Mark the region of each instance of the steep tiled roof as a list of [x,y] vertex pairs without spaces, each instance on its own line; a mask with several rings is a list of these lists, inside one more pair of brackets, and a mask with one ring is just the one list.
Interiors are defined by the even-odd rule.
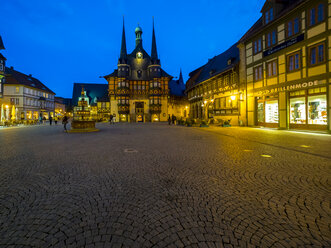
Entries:
[[[207,80],[208,79],[226,71],[236,66],[239,62],[239,50],[237,47],[237,43],[236,43],[227,50],[219,55],[216,56],[209,60],[206,64],[190,73],[190,77],[188,81],[187,82],[187,89],[189,89],[202,82]],[[229,59],[231,59],[231,64],[228,64]]]
[[77,107],[78,99],[81,95],[82,86],[83,86],[85,91],[86,91],[87,97],[89,97],[90,103],[90,105],[96,105],[96,104],[95,100],[100,101],[105,101],[103,100],[109,101],[108,94],[108,84],[100,84],[82,83],[74,83],[73,87],[72,104]]
[[55,94],[54,92],[47,87],[37,79],[29,75],[27,75],[18,71],[14,70],[11,66],[10,68],[6,67],[6,83],[4,84],[16,84],[28,86],[34,88],[53,94]]

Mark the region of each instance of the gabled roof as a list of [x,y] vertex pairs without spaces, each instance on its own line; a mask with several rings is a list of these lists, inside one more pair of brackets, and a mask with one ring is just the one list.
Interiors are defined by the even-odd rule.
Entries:
[[[87,97],[89,97],[90,103],[90,105],[96,105],[95,99],[97,101],[103,101],[106,97],[105,95],[109,96],[108,95],[108,84],[100,84],[82,83],[74,83],[73,87],[72,104],[76,107],[78,103],[78,99],[81,95],[82,86],[86,92]],[[109,101],[109,98],[106,100]]]
[[[209,60],[206,64],[190,73],[190,78],[187,83],[187,87],[193,87],[198,84],[208,79],[224,72],[236,66],[239,62],[239,50],[237,47],[238,43],[236,43],[224,52],[216,56]],[[231,60],[231,64],[227,64],[229,60]]]
[[18,71],[14,70],[11,66],[10,68],[6,67],[6,79],[5,84],[16,84],[28,86],[34,88],[53,94],[55,94],[54,92],[47,87],[37,79],[31,76],[32,75],[27,75]]

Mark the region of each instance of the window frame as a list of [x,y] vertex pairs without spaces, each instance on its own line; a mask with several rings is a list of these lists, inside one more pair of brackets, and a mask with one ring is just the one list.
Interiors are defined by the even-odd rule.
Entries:
[[[263,79],[263,65],[260,65],[253,68],[253,76],[254,82],[262,81]],[[258,73],[260,77],[258,78],[256,78],[256,72],[258,69]],[[259,69],[261,69],[261,75],[260,75],[259,71],[260,73]]]
[[[273,29],[273,30],[265,34],[265,46],[266,48],[270,48],[276,45],[277,45],[278,41],[278,34],[277,29]],[[275,33],[275,42],[274,44],[272,43],[273,39],[273,33]],[[268,44],[268,35],[270,35],[270,47]]]
[[[287,73],[291,73],[293,72],[300,71],[302,68],[302,59],[301,50],[297,50],[299,51],[296,51],[287,55],[286,56],[286,63]],[[299,63],[299,68],[297,69],[295,69],[295,55],[299,54],[297,55],[299,55],[299,60],[298,65]],[[293,70],[290,70],[290,58],[293,57]]]
[[[263,48],[262,45],[263,41],[262,37],[260,37],[258,38],[253,41],[253,55],[260,54],[258,53],[262,52]],[[257,51],[255,53],[255,43],[257,47]],[[258,45],[259,43],[258,42],[260,41],[260,50],[258,50],[259,46]]]
[[[264,13],[264,23],[267,24],[273,21],[274,19],[274,9],[275,8],[271,7],[266,11]],[[271,14],[272,12],[272,16]]]
[[[301,21],[302,21],[300,17],[301,16],[296,16],[287,22],[286,23],[286,38],[289,38],[299,34],[302,30],[302,26]],[[295,20],[298,19],[299,21],[298,31],[299,32],[295,33]],[[289,25],[291,22],[292,33],[293,34],[289,35]]]
[[[318,3],[311,7],[307,10],[308,14],[307,12],[308,19],[307,17],[307,27],[310,28],[315,26],[318,25],[326,20],[326,7],[324,2],[318,2]],[[322,11],[323,16],[321,21],[319,21],[319,13],[318,9],[321,4],[323,7],[323,13]],[[311,19],[311,12],[314,8],[315,11],[314,22],[315,23],[311,24],[312,17]]]
[[[308,52],[306,53],[308,54],[307,61],[308,59],[307,63],[308,67],[312,67],[320,65],[326,63],[326,54],[327,56],[326,49],[326,42],[324,41],[322,42],[320,42],[311,46],[307,47]],[[319,58],[318,47],[321,45],[323,45],[323,61],[319,62],[318,59]],[[311,51],[314,47],[316,49],[315,53],[316,57],[316,62],[315,64],[311,64]]]
[[[266,78],[270,79],[269,78],[277,77],[278,75],[278,59],[274,59],[274,60],[267,62],[266,63]],[[272,75],[269,75],[269,64],[271,64],[272,65],[271,70],[272,68]],[[276,65],[276,70],[274,75],[273,71],[274,72],[273,68],[273,63],[277,64]]]

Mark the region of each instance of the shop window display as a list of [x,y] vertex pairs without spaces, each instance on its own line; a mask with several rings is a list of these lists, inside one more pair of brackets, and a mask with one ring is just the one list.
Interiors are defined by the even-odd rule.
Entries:
[[265,122],[268,123],[278,123],[278,101],[276,100],[272,101],[267,101],[265,104]]
[[327,123],[327,113],[326,96],[324,95],[320,95],[316,96],[309,96],[308,99],[308,124],[319,124],[326,125]]
[[290,123],[297,124],[306,124],[306,110],[305,97],[300,97],[302,98],[296,98],[290,99]]
[[263,123],[264,121],[264,104],[263,102],[259,102],[258,105],[257,114],[257,118],[258,122],[259,122]]

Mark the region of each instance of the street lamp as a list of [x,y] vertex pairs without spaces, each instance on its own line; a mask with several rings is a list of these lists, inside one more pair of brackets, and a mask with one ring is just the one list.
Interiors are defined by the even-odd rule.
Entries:
[[232,101],[235,101],[236,100],[236,96],[234,95],[233,95],[230,97]]

